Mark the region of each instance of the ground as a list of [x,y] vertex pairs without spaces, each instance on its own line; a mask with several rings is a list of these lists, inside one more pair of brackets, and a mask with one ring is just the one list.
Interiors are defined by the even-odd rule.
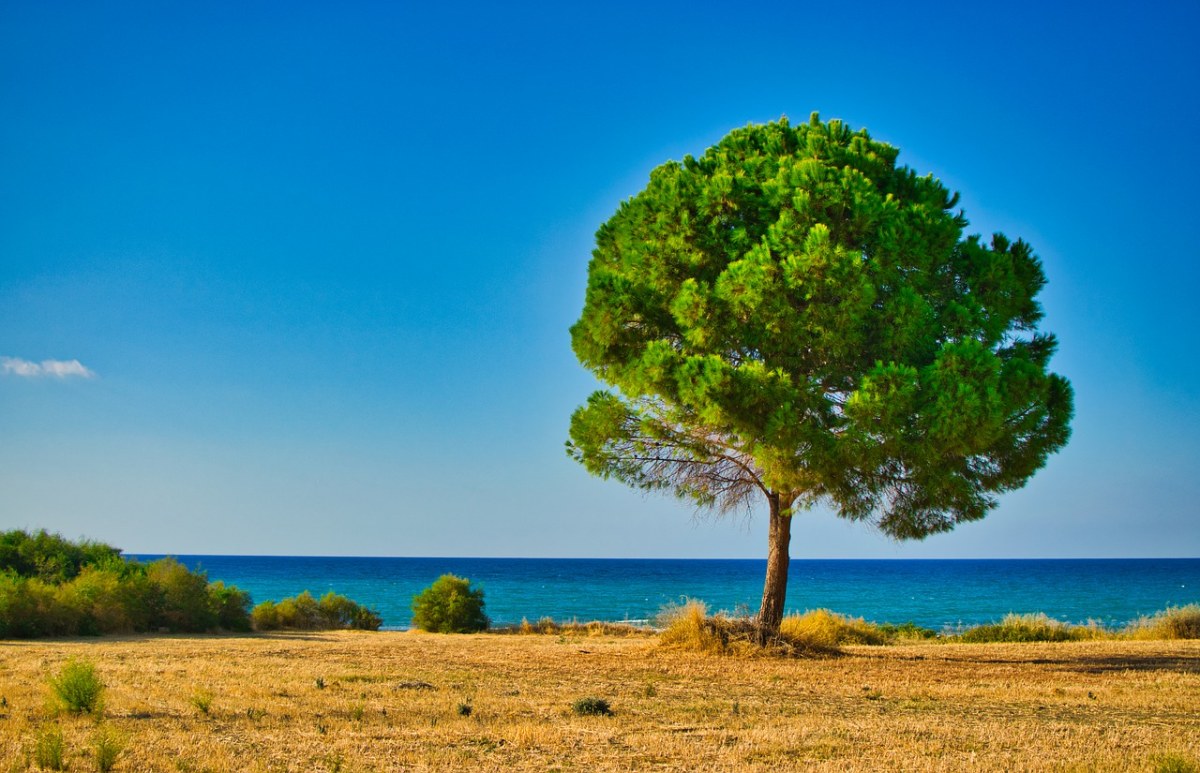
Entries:
[[[67,770],[96,770],[94,743],[102,734],[117,735],[123,746],[115,771],[635,770],[1189,770],[1200,761],[1200,641],[1154,642],[1123,641],[1004,645],[931,644],[846,648],[844,656],[818,659],[727,658],[667,650],[653,637],[342,632],[338,633],[198,637],[162,636],[0,643],[0,771],[36,769],[36,741],[56,726],[63,732]],[[46,680],[71,658],[91,660],[107,685],[102,719],[52,713]],[[612,716],[578,716],[571,705],[584,696],[608,700]]]

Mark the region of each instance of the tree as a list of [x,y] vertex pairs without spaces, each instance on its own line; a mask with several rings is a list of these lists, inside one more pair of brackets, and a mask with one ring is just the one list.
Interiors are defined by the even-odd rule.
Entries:
[[977,236],[962,236],[968,222],[940,181],[895,164],[898,150],[836,120],[824,124],[815,113],[807,124],[793,126],[786,120],[734,130],[701,157],[666,163],[652,171],[646,189],[624,203],[597,232],[583,311],[571,330],[573,348],[581,362],[616,391],[597,391],[572,415],[568,452],[592,473],[647,490],[668,490],[706,510],[723,513],[765,502],[769,515],[768,562],[758,624],[764,636],[777,631],[784,612],[792,516],[821,502],[843,518],[870,522],[895,539],[918,539],[985,516],[1000,493],[1020,488],[1068,438],[1073,398],[1070,382],[1046,369],[1057,341],[1036,328],[1044,313],[1035,298],[1046,280],[1030,245],[995,234],[987,245]]

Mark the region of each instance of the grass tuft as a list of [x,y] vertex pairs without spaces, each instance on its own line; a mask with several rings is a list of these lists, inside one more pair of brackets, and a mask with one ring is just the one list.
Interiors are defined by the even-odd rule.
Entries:
[[1022,615],[1008,614],[999,623],[983,625],[968,629],[958,636],[958,640],[965,643],[1001,643],[1078,641],[1105,638],[1105,632],[1095,627],[1070,625],[1049,617],[1043,613]]
[[558,622],[549,617],[542,617],[535,624],[523,619],[519,625],[490,628],[491,633],[505,634],[538,635],[580,636],[597,637],[601,636],[612,637],[644,637],[654,635],[652,628],[625,623],[614,623],[598,621],[582,622]]
[[801,615],[790,615],[781,622],[781,633],[788,635],[817,646],[831,648],[847,644],[881,645],[887,643],[888,637],[877,625],[867,622],[861,618],[852,618],[835,613],[827,609],[817,609]]
[[1191,604],[1181,607],[1170,607],[1152,616],[1140,618],[1129,625],[1125,630],[1125,634],[1134,639],[1172,640],[1193,639],[1200,639],[1200,604]]
[[99,773],[109,773],[115,766],[125,747],[125,738],[110,728],[105,726],[97,729],[93,737],[93,749],[96,768]]
[[213,693],[209,690],[204,688],[200,688],[193,691],[189,699],[189,703],[202,714],[207,715],[210,713],[213,699]]
[[104,685],[97,674],[94,664],[85,660],[69,660],[56,677],[50,677],[48,681],[53,697],[59,708],[74,714],[91,713],[102,713]]
[[39,768],[57,771],[65,770],[64,756],[65,744],[62,730],[55,723],[43,728],[36,738],[34,750],[34,761]]
[[1182,754],[1171,753],[1157,755],[1151,759],[1154,773],[1200,773],[1200,767],[1195,760]]
[[707,606],[701,601],[689,599],[682,604],[666,607],[657,618],[662,629],[659,640],[661,646],[712,655],[801,657],[806,656],[826,656],[838,654],[836,647],[798,637],[786,631],[763,639],[761,630],[752,619],[729,617],[721,613],[711,616],[707,615]]
[[607,700],[590,696],[578,699],[572,704],[572,708],[575,714],[582,716],[611,716],[613,712],[610,705]]

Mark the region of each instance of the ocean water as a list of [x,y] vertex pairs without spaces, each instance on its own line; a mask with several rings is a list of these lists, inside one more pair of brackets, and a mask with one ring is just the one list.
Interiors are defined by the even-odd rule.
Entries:
[[[466,577],[484,588],[486,612],[496,625],[550,617],[559,621],[650,621],[665,606],[689,598],[705,601],[711,611],[756,612],[765,570],[764,560],[278,557],[180,555],[181,563],[249,592],[254,602],[278,600],[307,590],[318,596],[332,590],[380,612],[386,629],[410,627],[412,597],[444,572]],[[1200,602],[1200,559],[957,560],[791,560],[787,605],[794,612],[823,608],[877,622],[912,623],[942,631],[996,621],[1008,613],[1040,612],[1073,624],[1093,620],[1112,628],[1171,606]],[[160,556],[131,556],[149,561]]]

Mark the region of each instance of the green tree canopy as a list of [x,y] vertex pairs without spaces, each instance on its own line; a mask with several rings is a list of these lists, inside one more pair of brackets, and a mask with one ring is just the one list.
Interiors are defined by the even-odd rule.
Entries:
[[791,516],[798,510],[823,502],[844,518],[869,521],[894,538],[921,538],[982,517],[996,504],[996,494],[1021,487],[1068,438],[1073,395],[1068,380],[1047,370],[1056,339],[1037,329],[1043,310],[1035,299],[1046,279],[1030,245],[995,234],[989,242],[962,234],[968,223],[950,192],[937,180],[896,164],[898,150],[836,120],[824,124],[815,113],[807,124],[793,126],[786,120],[734,130],[703,155],[656,167],[645,190],[625,202],[597,233],[582,316],[570,331],[578,359],[615,390],[595,392],[572,417],[567,451],[591,472],[649,490],[664,489],[721,513],[765,500],[771,517],[767,577],[759,621],[766,631],[777,630],[784,609]]

